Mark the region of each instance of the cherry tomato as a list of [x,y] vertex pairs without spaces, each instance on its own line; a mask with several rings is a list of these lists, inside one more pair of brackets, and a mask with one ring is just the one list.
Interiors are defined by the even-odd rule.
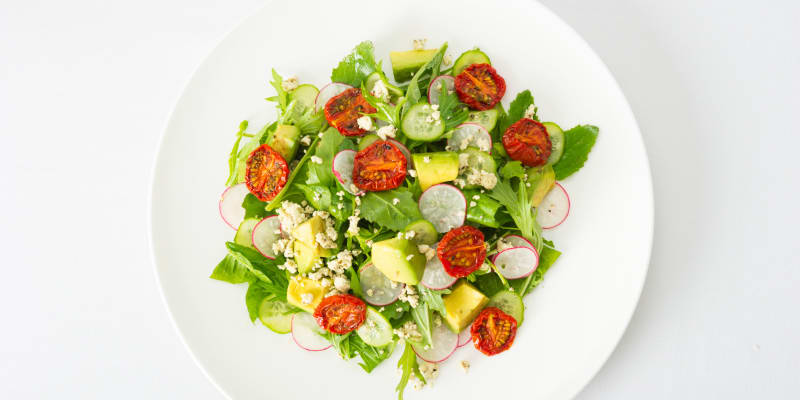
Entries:
[[261,201],[270,201],[277,195],[286,184],[289,171],[288,165],[282,156],[265,143],[251,152],[246,162],[245,181],[249,191]]
[[363,150],[359,151],[354,158],[353,173],[353,180],[356,187],[368,191],[379,191],[392,189],[398,187],[405,180],[407,161],[401,150],[394,144],[388,141],[378,140]]
[[472,340],[476,349],[489,356],[497,354],[509,349],[514,341],[517,329],[517,322],[514,318],[495,307],[488,307],[483,309],[473,323],[470,331]]
[[503,98],[506,88],[506,84],[504,78],[502,78],[490,64],[472,64],[463,70],[455,79],[455,88],[459,99],[470,107],[477,110],[487,110],[492,108]]
[[450,276],[458,278],[465,277],[481,267],[484,262],[486,254],[486,247],[483,233],[479,230],[470,226],[462,226],[451,230],[444,235],[437,248],[437,254],[444,267],[445,270]]
[[368,114],[375,113],[377,110],[368,103],[362,95],[361,89],[357,88],[351,88],[331,98],[326,104],[324,108],[325,117],[329,124],[337,129],[343,136],[357,136],[367,132],[359,127],[357,121],[364,113]]
[[344,294],[340,294],[327,297],[322,300],[315,310],[313,316],[319,325],[327,331],[337,334],[344,334],[352,331],[358,328],[364,321],[366,317],[366,306],[364,302],[355,296]]
[[513,124],[507,129],[502,138],[503,145],[508,154],[512,159],[520,161],[527,166],[533,167],[544,165],[547,161],[551,153],[551,142],[545,126],[539,122],[528,118],[524,118]]

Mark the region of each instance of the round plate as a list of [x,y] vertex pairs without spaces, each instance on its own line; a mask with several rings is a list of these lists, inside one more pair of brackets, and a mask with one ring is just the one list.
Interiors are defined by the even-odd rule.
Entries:
[[[332,392],[355,399],[392,398],[398,377],[394,370],[399,352],[368,376],[354,361],[345,364],[332,350],[316,353],[300,350],[287,335],[276,335],[258,323],[250,324],[244,301],[245,288],[207,278],[225,252],[224,242],[232,239],[233,231],[220,219],[216,206],[227,176],[227,158],[240,120],[249,119],[252,133],[275,117],[274,105],[263,100],[272,95],[270,68],[320,87],[328,82],[332,68],[360,41],[372,40],[389,73],[388,51],[410,49],[412,38],[427,38],[430,48],[448,40],[453,57],[476,45],[485,51],[508,84],[505,107],[521,90],[531,89],[543,120],[554,120],[565,129],[586,122],[600,127],[600,136],[585,168],[563,182],[573,203],[567,222],[546,234],[564,254],[528,299],[525,321],[511,350],[489,359],[466,345],[441,366],[441,375],[434,386],[415,394],[409,385],[407,398],[498,398],[567,399],[576,395],[601,367],[622,335],[636,305],[648,267],[653,225],[652,190],[646,153],[632,112],[613,77],[598,57],[572,29],[544,7],[532,1],[492,2],[469,0],[387,2],[382,5],[349,0],[324,2],[296,1],[272,2],[228,35],[197,70],[177,104],[166,129],[155,166],[151,200],[151,237],[156,272],[168,307],[177,328],[199,365],[223,392],[235,399],[281,398],[286,399],[328,398]],[[465,384],[460,360],[470,361],[469,376],[494,385]],[[467,23],[470,29],[453,29]]]

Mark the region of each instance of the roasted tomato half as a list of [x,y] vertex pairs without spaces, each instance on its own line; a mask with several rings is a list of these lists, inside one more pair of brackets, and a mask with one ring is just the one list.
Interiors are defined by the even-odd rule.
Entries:
[[487,110],[493,108],[502,98],[506,89],[506,85],[505,81],[490,64],[472,64],[463,70],[455,79],[455,88],[460,100],[472,108],[478,110]]
[[249,156],[246,162],[245,182],[250,192],[261,201],[270,201],[277,195],[286,184],[289,171],[288,165],[282,156],[265,143],[252,152]]
[[368,191],[380,191],[393,189],[399,186],[405,180],[407,161],[401,150],[394,144],[388,141],[378,140],[363,150],[359,151],[354,158],[353,171],[353,180],[355,185],[360,189]]
[[470,331],[472,340],[475,347],[484,354],[491,356],[502,352],[510,348],[514,341],[517,329],[517,322],[514,318],[495,307],[488,307],[483,309],[473,323]]
[[367,132],[359,127],[357,121],[364,113],[368,114],[375,113],[377,110],[368,103],[362,95],[361,89],[357,88],[351,88],[331,98],[326,104],[324,108],[324,112],[326,119],[330,125],[334,127],[344,136],[357,136]]
[[319,326],[330,332],[337,334],[345,334],[358,328],[364,321],[366,317],[366,306],[364,302],[355,296],[343,294],[329,296],[323,299],[317,307],[313,315]]
[[437,248],[437,254],[444,267],[445,271],[450,275],[457,278],[465,277],[481,267],[484,262],[486,254],[486,247],[483,233],[479,230],[470,226],[462,226],[451,230],[444,235]]
[[507,129],[502,138],[503,145],[508,154],[512,159],[520,161],[527,166],[533,167],[544,165],[550,156],[552,145],[545,126],[539,122],[528,118],[524,118],[513,124]]

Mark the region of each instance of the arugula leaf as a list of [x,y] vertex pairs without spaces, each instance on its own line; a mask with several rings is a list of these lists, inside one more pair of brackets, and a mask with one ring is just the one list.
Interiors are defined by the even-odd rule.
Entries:
[[393,352],[395,346],[395,342],[391,342],[389,345],[379,348],[367,344],[357,335],[351,335],[349,345],[352,350],[359,355],[362,360],[359,364],[368,374],[378,365],[383,361],[389,358]]
[[286,109],[277,122],[282,125],[294,125],[300,130],[301,134],[309,134],[319,132],[327,123],[322,110],[316,111],[314,107],[305,107],[295,100],[293,100],[288,105]]
[[396,302],[384,307],[383,306],[384,310],[379,312],[384,316],[391,321],[393,328],[397,328],[399,326],[404,322],[404,318],[407,314],[410,307],[407,302]]
[[542,282],[544,275],[561,255],[561,252],[545,245],[540,253],[539,264],[534,273],[523,279],[512,280],[511,285],[520,296],[524,296],[529,293]]
[[439,105],[440,116],[445,125],[445,131],[449,131],[467,120],[469,116],[469,111],[466,105],[461,102],[455,92],[449,92],[445,85],[440,85],[440,88],[432,88],[432,90],[440,90]]
[[[534,104],[534,98],[529,90],[526,90],[519,93],[510,105],[507,113],[500,123],[500,132],[505,132],[507,128],[524,117],[525,113],[529,107],[529,106]],[[538,116],[534,116],[534,120],[538,120]]]
[[[376,223],[384,227],[397,231],[402,231],[409,223],[423,218],[418,209],[417,203],[413,198],[412,193],[406,189],[399,188],[393,190],[377,192],[368,192],[362,199],[361,213],[362,217],[371,222]],[[394,199],[398,200],[396,205]]]
[[360,281],[358,274],[355,269],[351,265],[346,271],[350,280],[350,287],[354,294],[359,297],[363,297]]
[[431,312],[428,304],[424,302],[420,302],[416,307],[411,308],[411,315],[418,329],[422,336],[423,344],[432,345],[432,335]]
[[283,78],[272,68],[272,75],[273,79],[270,83],[276,91],[276,96],[270,97],[266,99],[269,101],[273,101],[277,103],[277,107],[281,115],[286,111],[288,104],[288,93],[282,88]]
[[306,185],[295,182],[294,186],[302,191],[307,201],[317,210],[326,210],[331,207],[332,199],[331,191],[328,187],[319,185]]
[[244,264],[238,262],[237,259],[230,255],[226,255],[217,265],[210,276],[213,279],[235,284],[250,282],[256,279],[256,278]]
[[520,161],[509,161],[499,171],[501,176],[507,179],[514,177],[521,178],[526,174],[526,170],[522,165]]
[[420,83],[424,81],[423,76],[429,71],[438,71],[442,62],[446,50],[449,45],[445,42],[431,60],[419,69],[409,83],[406,92],[407,101],[403,108],[403,115],[407,112],[409,108],[420,101],[421,97]]
[[254,322],[259,316],[260,305],[264,299],[272,295],[270,288],[265,286],[260,280],[251,281],[245,296],[247,308],[251,322]]
[[448,289],[437,290],[429,289],[425,286],[419,285],[418,287],[418,291],[420,295],[421,301],[428,305],[432,311],[436,311],[440,313],[440,315],[446,315],[446,311],[444,303],[442,297],[442,295],[452,292]]
[[584,165],[592,148],[596,141],[599,131],[596,126],[588,125],[580,125],[564,132],[564,151],[559,161],[553,165],[557,180],[562,180],[567,177],[576,172]]
[[504,206],[518,228],[520,229],[522,236],[531,241],[538,250],[541,250],[542,245],[541,228],[536,221],[532,208],[530,197],[522,180],[518,178],[518,189],[515,193],[511,186],[510,179],[499,180],[493,191],[486,193],[491,197],[498,201]]
[[254,249],[231,242],[227,242],[226,245],[230,255],[234,258],[246,268],[257,278],[262,281],[262,289],[270,291],[278,300],[286,301],[286,291],[288,287],[288,279],[285,271],[279,269],[278,265],[283,264],[285,260],[282,255],[278,255],[275,259],[268,259]]
[[290,174],[284,187],[275,198],[268,203],[266,207],[267,211],[272,211],[279,207],[283,198],[292,192],[289,188],[292,186],[292,182],[297,176],[299,171],[305,171],[304,166],[307,161],[310,157],[312,153],[310,149],[314,149],[320,138],[316,137],[313,141],[305,155],[301,158],[294,170]]
[[337,351],[342,359],[346,360],[350,359],[354,356],[354,352],[350,345],[351,344],[350,340],[352,337],[351,332],[342,335],[336,334],[329,332],[325,332],[323,336],[328,340]]
[[404,97],[401,98],[396,105],[388,104],[381,99],[368,92],[362,83],[362,95],[369,104],[376,108],[376,113],[368,114],[364,114],[386,122],[394,126],[399,127],[401,122],[400,117],[400,113],[404,104],[408,100]]
[[[335,185],[335,178],[331,170],[332,160],[345,138],[335,128],[331,127],[324,131],[314,154],[322,160],[321,164],[313,163],[309,165],[309,170],[314,170],[313,175],[309,173],[309,179],[305,182],[310,185],[317,184],[330,187]],[[316,178],[314,182],[311,178],[312,176]]]
[[416,355],[410,343],[406,341],[404,351],[398,362],[397,366],[401,371],[401,378],[395,390],[398,392],[398,400],[402,400],[405,387],[407,386],[410,376],[412,372],[425,383],[424,377],[420,373]]
[[374,57],[374,47],[371,41],[364,41],[356,46],[351,53],[344,58],[332,72],[331,81],[345,83],[355,87],[360,87],[363,81],[371,74],[379,69]]
[[[486,226],[496,228],[500,227],[500,223],[496,218],[497,213],[502,206],[499,202],[484,194],[481,194],[476,190],[469,191],[465,189],[464,194],[468,200],[467,221]],[[476,195],[478,198],[474,199]]]
[[505,286],[499,277],[495,274],[486,274],[484,275],[476,276],[474,284],[478,290],[488,297],[490,297],[502,290],[505,290]]
[[273,215],[275,213],[267,212],[266,207],[267,203],[260,200],[250,193],[248,193],[245,198],[243,202],[242,206],[245,210],[245,218],[257,218],[261,219],[269,215]]
[[237,136],[230,154],[228,163],[229,165],[229,175],[226,181],[226,186],[231,186],[238,183],[237,175],[237,163],[238,159],[239,147],[242,138],[245,134],[245,131],[248,126],[248,121],[246,120],[240,123],[239,127],[239,131],[237,132]]

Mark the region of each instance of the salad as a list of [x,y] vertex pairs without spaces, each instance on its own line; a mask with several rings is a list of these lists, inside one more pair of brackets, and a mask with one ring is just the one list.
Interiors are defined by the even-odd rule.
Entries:
[[505,79],[478,47],[464,52],[453,62],[446,43],[435,49],[426,49],[423,41],[414,41],[414,50],[390,52],[393,81],[388,79],[374,53],[371,41],[358,44],[332,71],[331,82],[320,88],[271,71],[276,95],[266,99],[277,105],[277,120],[251,134],[246,120],[240,124],[229,159],[229,176],[219,204],[222,219],[237,232],[210,278],[248,286],[245,302],[252,323],[258,319],[274,333],[287,334],[304,350],[319,351],[333,347],[344,360],[356,358],[368,374],[396,351],[402,352],[397,365],[402,375],[396,389],[401,400],[409,380],[420,388],[438,375],[438,363],[445,361],[460,347],[470,344],[488,357],[510,350],[524,321],[524,297],[536,287],[561,254],[542,232],[559,226],[569,215],[570,199],[560,182],[582,168],[598,136],[598,127],[583,124],[564,131],[554,122],[541,122],[530,90],[520,91],[506,109],[501,102],[507,89]]

